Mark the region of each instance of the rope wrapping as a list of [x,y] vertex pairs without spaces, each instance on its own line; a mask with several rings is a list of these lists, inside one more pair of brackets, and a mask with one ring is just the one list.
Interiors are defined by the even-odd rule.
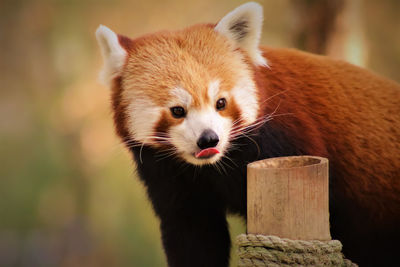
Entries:
[[237,241],[239,248],[239,260],[238,267],[261,266],[275,267],[284,266],[333,266],[356,267],[357,265],[346,259],[341,252],[342,248],[342,244],[337,240],[323,241],[313,240],[309,241],[297,240],[292,240],[275,236],[270,236],[247,234],[249,235],[242,234],[237,237]]

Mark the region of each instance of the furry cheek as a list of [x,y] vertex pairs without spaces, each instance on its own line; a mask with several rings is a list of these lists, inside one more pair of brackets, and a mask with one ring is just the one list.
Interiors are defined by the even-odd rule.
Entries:
[[240,103],[240,105],[237,105],[238,109],[240,110],[242,123],[248,125],[256,121],[258,113],[259,105],[257,91],[256,87],[254,83],[250,78],[245,77],[240,79],[231,92],[236,103]]
[[160,118],[162,114],[161,108],[159,107],[149,99],[142,96],[138,97],[128,105],[127,112],[129,131],[133,138],[138,142],[145,144],[150,144],[154,143],[154,137],[158,134],[154,132],[154,126]]

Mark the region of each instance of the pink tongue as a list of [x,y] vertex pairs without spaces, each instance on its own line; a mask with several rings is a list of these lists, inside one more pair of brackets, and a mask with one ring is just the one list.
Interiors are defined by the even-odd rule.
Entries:
[[207,157],[220,153],[218,149],[214,148],[206,148],[208,149],[204,149],[196,153],[195,156],[196,158],[200,158]]

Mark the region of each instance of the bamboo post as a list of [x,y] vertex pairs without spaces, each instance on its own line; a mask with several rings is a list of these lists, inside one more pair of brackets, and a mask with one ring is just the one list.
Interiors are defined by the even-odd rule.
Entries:
[[272,158],[251,163],[247,168],[247,199],[248,203],[247,220],[247,230],[248,234],[253,234],[272,235],[295,240],[331,240],[329,224],[328,179],[328,160],[325,158],[310,156],[296,156],[294,157],[288,157]]

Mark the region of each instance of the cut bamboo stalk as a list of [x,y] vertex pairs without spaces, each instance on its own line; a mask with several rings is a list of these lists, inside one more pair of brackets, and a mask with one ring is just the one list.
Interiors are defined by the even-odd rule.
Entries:
[[331,240],[329,227],[328,160],[325,158],[310,156],[296,156],[290,157],[271,158],[251,163],[247,167],[247,232],[251,234],[274,235],[285,238],[297,240]]

